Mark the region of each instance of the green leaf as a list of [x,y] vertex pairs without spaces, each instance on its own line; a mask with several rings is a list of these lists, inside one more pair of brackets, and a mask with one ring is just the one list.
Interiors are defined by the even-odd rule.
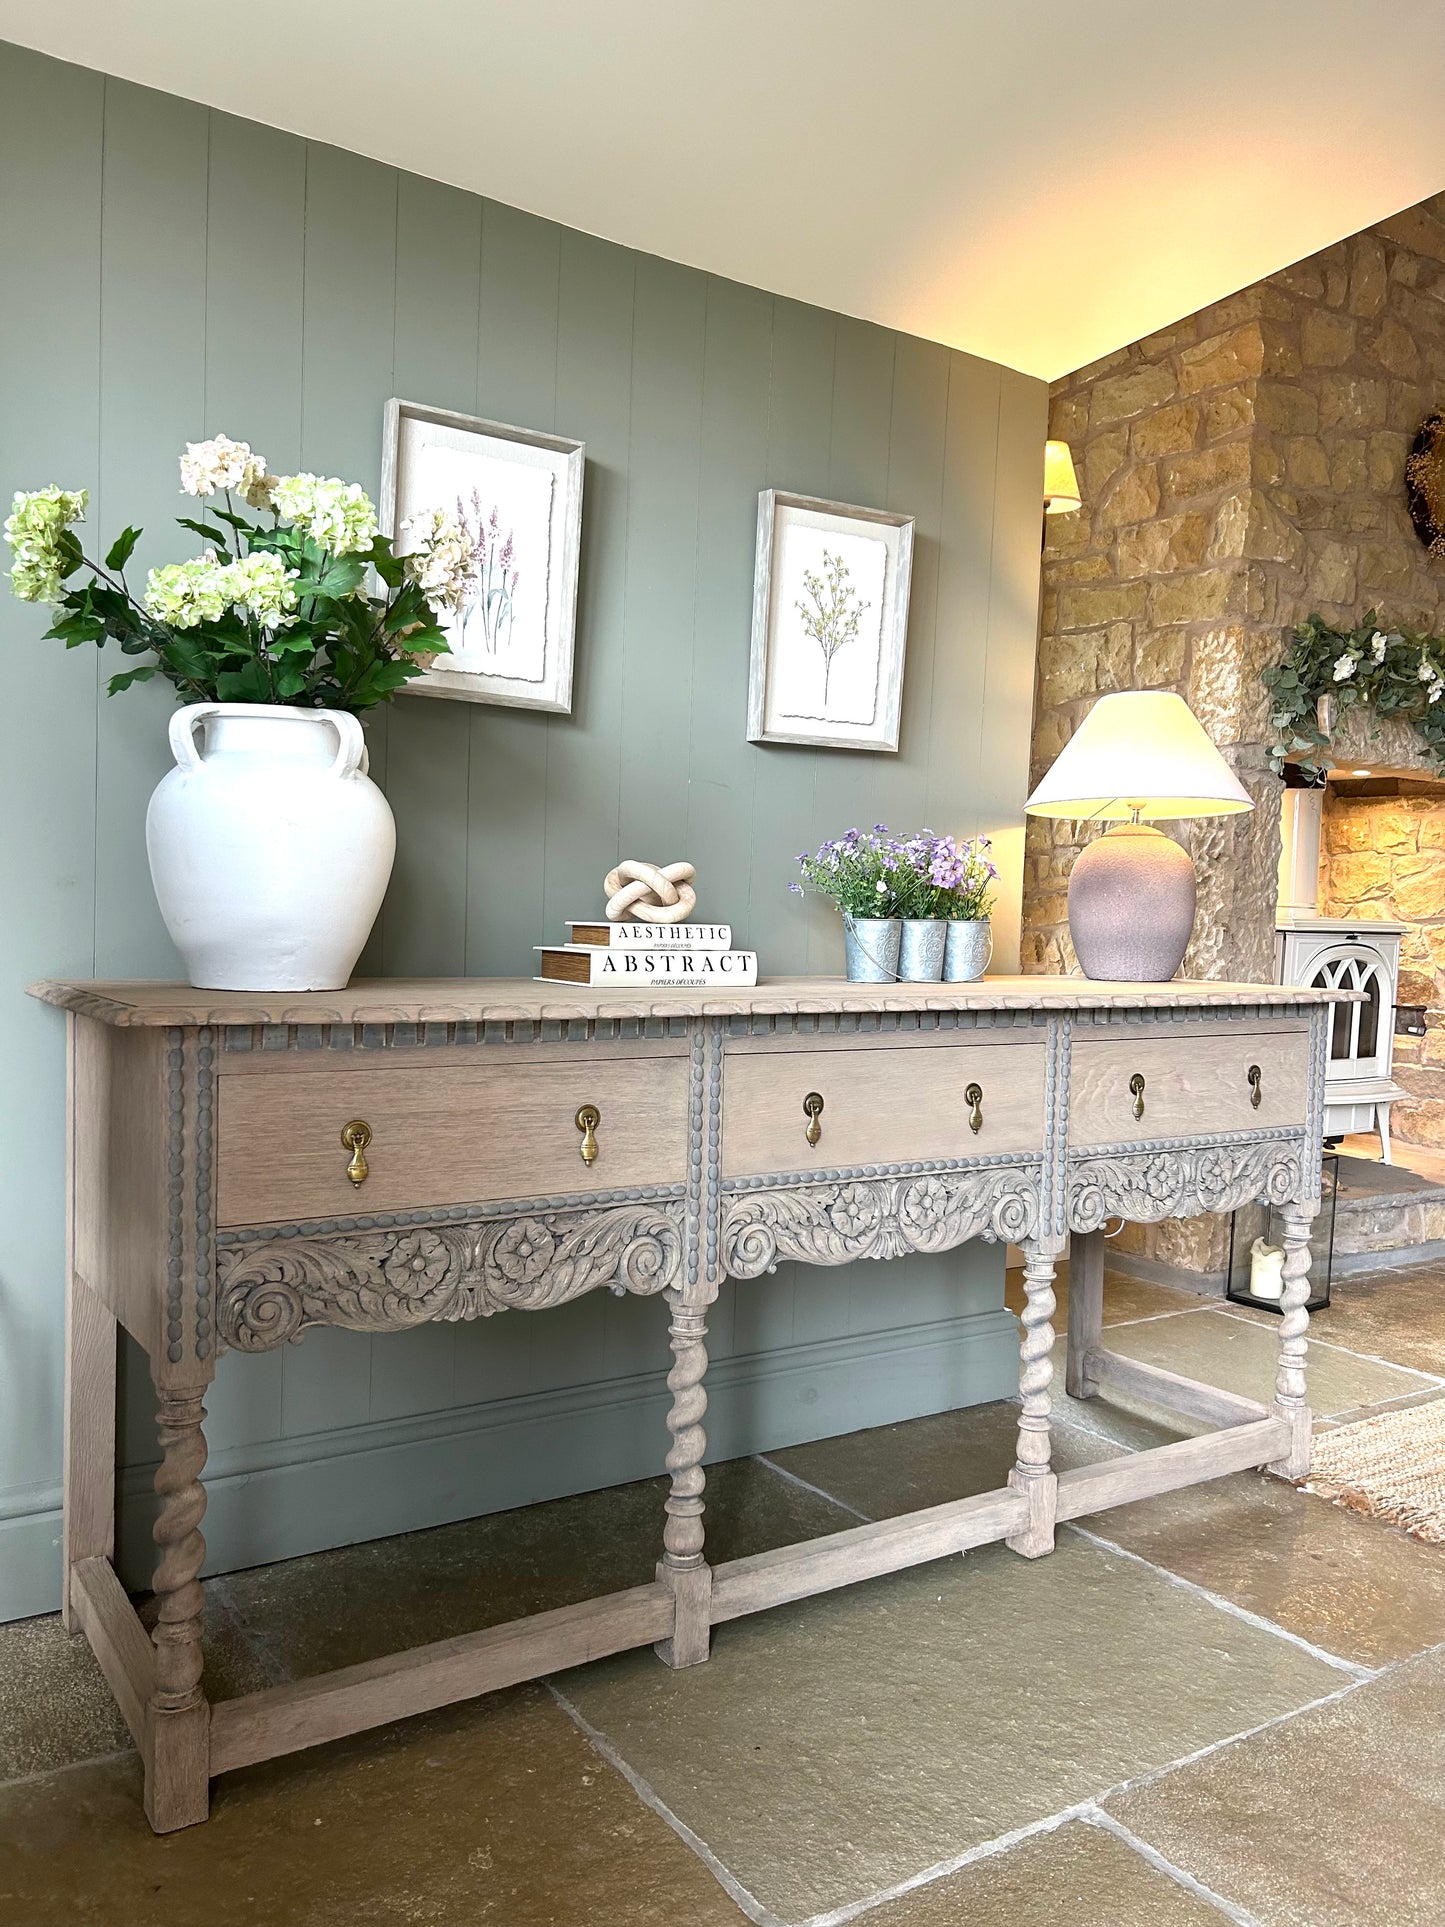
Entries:
[[155,665],[150,665],[120,673],[110,678],[107,687],[107,693],[111,696],[121,692],[134,684],[152,680],[159,672]]
[[216,678],[217,694],[221,701],[254,702],[263,703],[272,699],[269,681],[261,664],[253,659],[237,671],[224,671]]
[[228,539],[224,531],[209,523],[196,521],[189,518],[176,518],[178,526],[185,528],[198,535],[209,544],[215,545],[228,555],[230,551]]
[[142,529],[129,525],[114,542],[106,555],[105,562],[107,569],[114,571],[123,570],[134,550],[142,533]]

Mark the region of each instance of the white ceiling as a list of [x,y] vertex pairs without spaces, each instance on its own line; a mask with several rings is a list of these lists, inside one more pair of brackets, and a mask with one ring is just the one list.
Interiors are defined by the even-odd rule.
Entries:
[[781,0],[245,0],[237,8],[191,0],[0,0],[0,36],[448,181],[645,250],[957,346],[1047,378],[1065,372],[1445,187],[1445,0]]

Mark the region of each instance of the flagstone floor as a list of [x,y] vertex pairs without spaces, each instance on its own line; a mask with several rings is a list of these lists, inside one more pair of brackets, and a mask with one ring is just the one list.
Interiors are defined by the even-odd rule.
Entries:
[[[1201,1927],[1223,1920],[1276,1927],[1436,1927],[1445,1919],[1445,1554],[1276,1481],[1251,1473],[1064,1527],[1053,1557],[1029,1565],[999,1545],[719,1628],[709,1665],[674,1675],[642,1651],[219,1780],[209,1825],[156,1840],[141,1817],[138,1766],[89,1653],[48,1617],[0,1628],[0,1927],[329,1927],[406,1922],[438,1927],[719,1927],[739,1922],[900,1927]],[[662,1488],[645,1483],[214,1579],[206,1585],[213,1697],[307,1674],[649,1577]],[[709,1543],[723,1559],[1001,1483],[1012,1456],[1016,1408],[1002,1403],[847,1436],[709,1469]],[[1445,1391],[1445,1267],[1350,1278],[1314,1327],[1309,1376],[1320,1424]],[[1105,1299],[1111,1346],[1258,1397],[1271,1387],[1277,1320],[1115,1277]],[[1160,1414],[1060,1396],[1056,1440],[1061,1463],[1085,1463],[1164,1439]]]

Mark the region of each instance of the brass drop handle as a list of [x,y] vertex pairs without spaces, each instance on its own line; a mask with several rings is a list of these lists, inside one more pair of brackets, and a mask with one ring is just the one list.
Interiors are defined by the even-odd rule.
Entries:
[[366,1121],[358,1119],[348,1122],[341,1132],[341,1145],[352,1154],[346,1169],[346,1174],[354,1186],[358,1187],[365,1182],[369,1174],[369,1167],[364,1153],[373,1136],[372,1129]]
[[1262,1102],[1262,1074],[1261,1067],[1257,1064],[1253,1064],[1248,1067],[1247,1078],[1251,1090],[1250,1102],[1253,1109],[1259,1109]]
[[965,1103],[970,1106],[969,1126],[972,1133],[977,1134],[981,1131],[983,1120],[983,1090],[979,1083],[971,1082],[966,1088],[964,1095]]
[[1135,1072],[1130,1079],[1129,1090],[1134,1099],[1133,1112],[1136,1120],[1142,1120],[1145,1113],[1145,1094],[1146,1081],[1142,1073]]
[[803,1100],[802,1109],[809,1121],[805,1130],[806,1140],[810,1146],[815,1147],[820,1143],[822,1132],[821,1117],[824,1107],[824,1097],[816,1092],[809,1092]]
[[601,1121],[600,1113],[597,1107],[590,1103],[585,1103],[576,1111],[575,1126],[582,1135],[580,1154],[585,1164],[590,1167],[597,1159],[599,1150],[596,1133]]

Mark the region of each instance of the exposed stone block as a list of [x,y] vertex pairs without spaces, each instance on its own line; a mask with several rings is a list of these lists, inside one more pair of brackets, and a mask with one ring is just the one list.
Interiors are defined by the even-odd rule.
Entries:
[[1273,561],[1292,567],[1299,567],[1305,556],[1305,543],[1298,531],[1261,490],[1255,488],[1250,495],[1243,553],[1254,560]]
[[1356,594],[1357,562],[1353,549],[1338,541],[1325,541],[1315,548],[1306,564],[1306,575],[1309,594],[1314,599],[1326,603],[1339,604],[1352,602]]
[[1387,288],[1385,253],[1383,245],[1374,232],[1366,232],[1355,237],[1351,244],[1351,260],[1348,295],[1348,305],[1353,314],[1363,317],[1372,317],[1379,314],[1385,306]]
[[1288,434],[1314,434],[1320,426],[1320,407],[1316,395],[1308,389],[1281,382],[1268,382],[1259,384],[1255,401],[1255,412],[1258,423],[1267,430]]
[[1257,377],[1263,368],[1264,346],[1261,326],[1258,321],[1251,321],[1227,333],[1217,334],[1181,351],[1178,358],[1180,391],[1187,395]]
[[1330,463],[1322,441],[1316,436],[1295,436],[1287,438],[1283,445],[1286,472],[1291,483],[1298,487],[1310,489],[1330,487],[1331,483]]
[[1165,459],[1160,466],[1165,492],[1175,499],[1188,500],[1247,483],[1251,477],[1250,450],[1247,443],[1241,440]]
[[1059,593],[1059,630],[1096,628],[1115,621],[1127,621],[1144,614],[1148,586],[1141,582],[1122,584],[1087,585],[1062,589]]
[[1123,471],[1096,510],[1096,527],[1115,528],[1148,520],[1158,511],[1160,500],[1159,476],[1153,465],[1139,465]]
[[1370,351],[1375,359],[1392,374],[1410,380],[1418,379],[1422,372],[1422,358],[1412,335],[1393,317],[1386,316],[1382,321],[1379,330],[1370,345]]
[[1142,688],[1177,687],[1183,679],[1186,647],[1184,637],[1177,632],[1149,634],[1137,644],[1135,656],[1135,686]]
[[1348,435],[1334,438],[1331,452],[1329,485],[1338,496],[1364,489],[1368,480],[1367,444],[1363,436]]
[[1203,560],[1210,527],[1209,517],[1205,513],[1193,511],[1160,518],[1120,531],[1115,548],[1117,573],[1124,578],[1164,574],[1198,567]]
[[1306,366],[1334,368],[1342,366],[1352,355],[1355,349],[1356,323],[1347,316],[1321,311],[1306,313],[1302,323],[1301,344],[1302,361]]
[[1090,424],[1093,429],[1131,418],[1174,398],[1177,391],[1175,378],[1171,370],[1163,366],[1143,366],[1105,377],[1094,386],[1090,400]]
[[1086,498],[1093,504],[1097,504],[1109,482],[1127,462],[1129,453],[1129,431],[1127,426],[1121,426],[1096,434],[1084,444],[1080,457],[1080,478]]
[[1204,398],[1204,431],[1206,439],[1213,442],[1253,425],[1256,411],[1256,391],[1254,383],[1247,383],[1213,393]]
[[1414,856],[1402,856],[1393,861],[1392,900],[1401,918],[1414,919],[1445,917],[1445,852],[1430,850]]
[[1218,620],[1243,611],[1243,583],[1236,570],[1220,567],[1156,581],[1149,591],[1149,619],[1156,625]]
[[1389,898],[1392,880],[1390,859],[1371,851],[1334,855],[1329,858],[1329,889],[1332,899],[1344,907],[1346,912],[1367,901],[1383,902]]
[[1193,447],[1201,424],[1201,408],[1194,403],[1176,403],[1137,420],[1132,427],[1132,445],[1135,456],[1145,460],[1155,460],[1161,455],[1182,452]]

